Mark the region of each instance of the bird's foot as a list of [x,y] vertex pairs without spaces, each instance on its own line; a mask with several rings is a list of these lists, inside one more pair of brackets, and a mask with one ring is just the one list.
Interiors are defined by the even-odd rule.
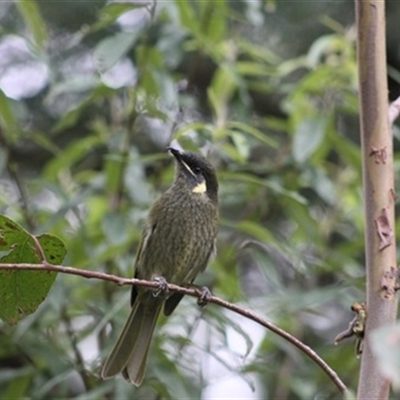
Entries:
[[212,294],[210,290],[207,287],[203,286],[204,287],[199,287],[197,288],[199,295],[197,302],[197,304],[201,307],[203,307],[207,305],[210,300],[212,296]]
[[161,294],[165,295],[168,294],[169,290],[168,287],[168,283],[165,278],[161,276],[158,276],[154,278],[154,281],[158,282],[158,286],[153,292],[153,296],[156,297],[160,296]]

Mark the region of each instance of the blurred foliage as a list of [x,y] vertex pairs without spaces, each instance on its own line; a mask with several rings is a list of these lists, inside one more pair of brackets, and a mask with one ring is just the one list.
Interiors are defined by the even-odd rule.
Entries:
[[395,326],[386,326],[373,331],[372,342],[373,349],[376,356],[379,361],[379,365],[383,374],[392,382],[393,387],[396,392],[400,392],[400,324],[396,324]]
[[[143,221],[151,204],[173,179],[173,163],[164,149],[171,143],[207,154],[219,171],[221,218],[217,257],[199,281],[218,295],[259,312],[309,345],[327,361],[351,389],[356,387],[359,361],[355,356],[354,342],[333,347],[333,338],[349,324],[351,303],[363,300],[363,221],[361,163],[357,119],[357,85],[352,2],[208,1],[127,2],[101,1],[57,2],[21,1],[0,3],[0,141],[0,211],[37,235],[46,231],[61,238],[68,251],[64,264],[130,277]],[[0,322],[0,391],[8,398],[195,398],[215,398],[221,393],[249,398],[282,399],[338,398],[338,391],[319,368],[285,341],[213,305],[199,310],[193,299],[185,299],[172,317],[160,319],[144,384],[137,390],[119,378],[101,383],[98,370],[128,314],[129,288],[70,276],[58,276],[48,297],[36,312],[12,328]],[[399,153],[395,153],[396,170],[400,168]],[[396,82],[395,64],[390,78]]]

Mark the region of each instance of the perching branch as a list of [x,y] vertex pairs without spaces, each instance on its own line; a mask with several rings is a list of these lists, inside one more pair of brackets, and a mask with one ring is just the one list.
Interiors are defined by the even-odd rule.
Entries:
[[[305,354],[321,367],[340,391],[342,394],[347,393],[347,388],[338,376],[336,372],[330,368],[326,362],[311,348],[290,334],[251,311],[242,307],[226,301],[216,296],[211,296],[207,302],[221,306],[258,323],[281,337],[291,343]],[[23,263],[19,264],[5,263],[0,263],[0,269],[11,270],[32,270],[36,271],[40,270],[57,272],[75,275],[91,279],[98,279],[113,282],[119,285],[134,285],[157,289],[160,283],[156,281],[150,281],[133,278],[129,279],[101,272],[79,269],[67,266],[55,265],[46,262],[41,264],[33,264]],[[197,288],[182,287],[174,284],[168,284],[168,290],[190,296],[200,298],[203,294],[201,290]]]

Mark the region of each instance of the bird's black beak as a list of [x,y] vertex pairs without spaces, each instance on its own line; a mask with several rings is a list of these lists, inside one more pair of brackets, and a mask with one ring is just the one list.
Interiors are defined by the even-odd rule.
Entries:
[[172,147],[168,147],[168,151],[174,156],[178,164],[182,170],[194,177],[195,175],[189,166],[186,161],[187,155],[185,152]]
[[170,153],[178,160],[176,161],[181,161],[182,159],[182,153],[177,149],[170,147],[167,148]]

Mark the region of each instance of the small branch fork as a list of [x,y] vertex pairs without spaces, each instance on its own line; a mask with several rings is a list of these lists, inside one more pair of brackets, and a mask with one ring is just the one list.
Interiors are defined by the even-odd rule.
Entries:
[[[280,336],[291,343],[315,362],[325,372],[340,391],[343,394],[347,393],[347,388],[335,371],[331,369],[328,365],[314,350],[287,332],[249,310],[212,295],[206,300],[211,303],[221,306],[254,321]],[[119,285],[136,285],[155,289],[159,289],[159,282],[155,281],[149,281],[138,279],[128,279],[102,272],[79,269],[67,266],[55,265],[45,262],[41,264],[34,264],[22,263],[18,264],[6,263],[0,263],[0,269],[11,270],[34,270],[51,271],[75,275],[90,279],[98,279],[113,282]],[[205,292],[198,288],[188,288],[168,283],[167,287],[169,291],[175,292],[201,299]]]
[[350,337],[355,336],[356,338],[356,353],[358,357],[362,354],[363,346],[363,342],[367,317],[366,307],[365,303],[360,303],[356,302],[351,306],[351,310],[357,314],[350,323],[348,328],[344,331],[338,334],[334,340],[334,344],[338,344],[338,342]]

